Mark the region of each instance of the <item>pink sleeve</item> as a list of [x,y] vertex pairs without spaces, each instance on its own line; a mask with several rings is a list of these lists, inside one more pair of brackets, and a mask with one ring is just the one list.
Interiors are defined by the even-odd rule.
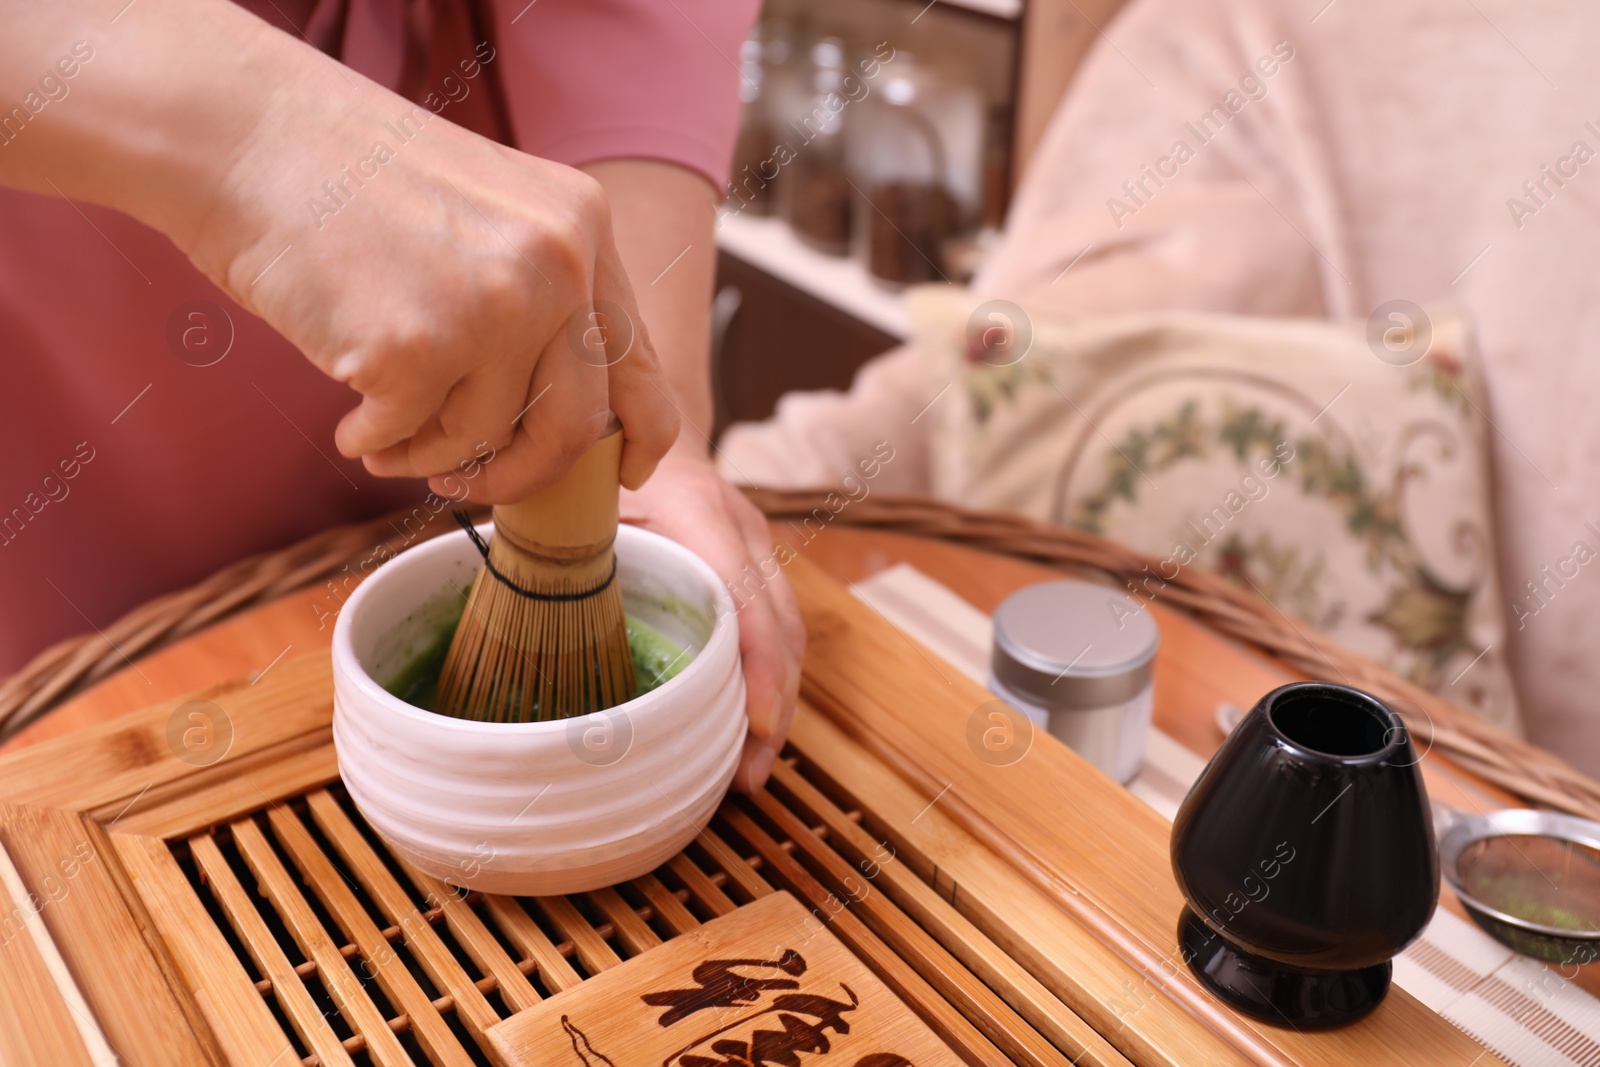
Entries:
[[727,181],[739,113],[739,49],[754,19],[756,0],[500,0],[495,0],[499,73],[507,95],[518,149],[572,166],[607,158],[638,157],[669,161],[699,172],[721,190]]

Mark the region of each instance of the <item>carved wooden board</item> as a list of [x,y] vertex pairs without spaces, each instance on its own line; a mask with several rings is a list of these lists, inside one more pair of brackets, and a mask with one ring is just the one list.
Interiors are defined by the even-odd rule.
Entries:
[[489,1049],[504,1067],[784,1067],[959,1067],[961,1061],[887,988],[829,932],[822,920],[784,891],[760,899],[517,1014],[488,1030]]

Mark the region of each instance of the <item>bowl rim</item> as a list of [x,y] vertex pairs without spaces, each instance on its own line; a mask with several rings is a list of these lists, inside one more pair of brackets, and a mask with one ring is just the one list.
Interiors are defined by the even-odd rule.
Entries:
[[[1323,680],[1301,680],[1280,686],[1263,696],[1251,710],[1260,712],[1271,735],[1277,743],[1304,757],[1316,761],[1347,766],[1383,765],[1399,752],[1401,745],[1408,737],[1408,728],[1399,714],[1383,700],[1354,686]],[[1387,723],[1385,744],[1373,751],[1354,755],[1341,755],[1314,748],[1289,736],[1281,729],[1273,714],[1280,702],[1307,693],[1321,693],[1346,703],[1363,705],[1375,718]]]
[[[657,688],[608,709],[581,716],[521,723],[499,723],[457,718],[418,708],[391,694],[367,672],[354,652],[351,630],[367,596],[383,582],[396,580],[404,568],[468,543],[466,530],[455,530],[398,553],[374,570],[356,589],[340,608],[332,639],[331,657],[336,687],[343,680],[351,684],[383,714],[394,715],[429,728],[497,738],[530,738],[563,733],[576,723],[603,716],[651,708],[666,701],[730,652],[737,659],[737,631],[732,596],[718,574],[694,551],[664,535],[625,522],[618,527],[618,544],[633,541],[654,542],[677,557],[712,590],[712,629],[703,649],[676,675]],[[475,527],[486,540],[493,533],[492,519]]]

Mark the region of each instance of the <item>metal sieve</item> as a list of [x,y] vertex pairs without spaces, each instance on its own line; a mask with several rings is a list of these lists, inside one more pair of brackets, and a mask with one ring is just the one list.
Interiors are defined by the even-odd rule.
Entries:
[[1439,844],[1442,873],[1474,920],[1493,937],[1521,954],[1560,964],[1585,964],[1600,959],[1600,824],[1577,817],[1539,810],[1511,809],[1470,816],[1446,809],[1436,812],[1447,825]]

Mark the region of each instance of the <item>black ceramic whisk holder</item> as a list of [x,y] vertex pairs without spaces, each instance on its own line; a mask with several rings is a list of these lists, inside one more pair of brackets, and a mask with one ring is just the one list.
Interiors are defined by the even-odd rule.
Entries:
[[1309,1030],[1351,1024],[1377,1007],[1391,985],[1392,959],[1422,932],[1438,901],[1440,874],[1431,818],[1416,749],[1398,713],[1368,693],[1327,682],[1302,682],[1280,687],[1262,698],[1221,746],[1188,794],[1175,819],[1170,848],[1174,873],[1187,905],[1177,924],[1181,952],[1192,971],[1215,995],[1236,1009],[1269,1023]]

